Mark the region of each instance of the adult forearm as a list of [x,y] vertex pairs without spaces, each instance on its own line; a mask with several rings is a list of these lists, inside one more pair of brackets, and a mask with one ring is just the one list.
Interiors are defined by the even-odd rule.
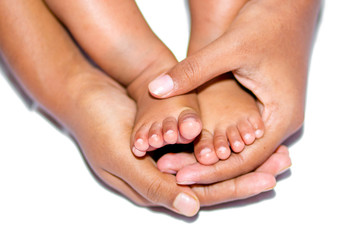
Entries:
[[84,69],[91,69],[90,65],[86,62],[66,32],[62,27],[46,8],[42,1],[32,0],[25,0],[14,2],[10,0],[5,0],[0,2],[0,46],[3,57],[8,64],[12,71],[29,95],[40,105],[57,118],[64,118],[66,114],[66,108],[68,108],[71,101],[76,99],[81,92],[80,90],[83,83],[77,82],[77,75],[84,73]]

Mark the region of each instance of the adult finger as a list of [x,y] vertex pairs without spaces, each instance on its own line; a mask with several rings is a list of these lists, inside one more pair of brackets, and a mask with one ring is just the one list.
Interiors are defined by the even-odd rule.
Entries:
[[[128,197],[141,205],[163,206],[173,211],[186,216],[192,216],[196,214],[201,206],[195,193],[187,186],[179,186],[176,182],[175,176],[160,172],[152,158],[148,155],[140,159],[134,157],[130,149],[128,139],[130,139],[132,119],[122,119],[118,116],[125,116],[120,114],[113,114],[124,111],[113,111],[125,107],[121,106],[118,107],[108,104],[113,107],[109,113],[103,111],[98,120],[100,123],[107,121],[102,127],[97,121],[94,125],[98,126],[97,131],[90,132],[86,130],[91,128],[81,129],[75,137],[78,141],[83,152],[90,165],[99,176],[107,176],[102,178],[107,184],[118,190]],[[92,104],[96,111],[98,107],[102,109],[103,104],[96,106]],[[94,112],[98,115],[98,111]],[[105,171],[107,174],[101,173]]]
[[[122,158],[121,166],[117,167],[112,166],[108,171],[109,173],[118,178],[123,180],[140,195],[155,206],[162,206],[180,214],[187,216],[194,216],[199,211],[200,205],[199,200],[194,192],[187,186],[178,186],[174,175],[160,172],[157,168],[153,160],[148,156],[142,159],[135,159],[129,151],[126,151],[128,153],[125,157],[122,153],[121,160]],[[129,159],[132,161],[127,161],[123,159]]]
[[275,132],[276,128],[271,130],[269,127],[263,138],[259,139],[251,145],[247,146],[241,153],[234,153],[225,161],[220,161],[213,165],[205,166],[198,163],[192,164],[179,170],[176,176],[177,182],[180,184],[196,183],[201,184],[208,184],[230,179],[255,170],[257,168],[267,160],[274,152],[279,145],[283,140],[283,135],[285,135],[281,130]]
[[[291,167],[291,161],[288,149],[285,145],[280,145],[276,150],[264,163],[255,170],[257,172],[264,172],[269,173],[275,176],[280,174],[286,170]],[[161,157],[157,162],[157,166],[160,171],[172,174],[177,173],[181,169],[190,165],[197,163],[197,161],[194,155],[190,153],[168,153]]]
[[157,166],[160,171],[163,172],[167,173],[174,174],[182,168],[189,165],[197,162],[193,154],[191,153],[168,153],[164,155],[157,161]]
[[149,84],[149,91],[154,97],[161,98],[165,98],[186,93],[192,90],[213,78],[224,73],[228,72],[237,68],[239,64],[239,55],[234,53],[234,48],[238,49],[238,43],[232,34],[225,34],[201,50],[185,59],[173,67],[170,71],[158,77]]
[[153,206],[153,204],[142,196],[124,181],[120,178],[106,171],[99,171],[101,170],[97,171],[97,176],[108,186],[112,189],[121,194],[136,204],[142,206]]
[[202,206],[219,204],[220,203],[243,199],[247,198],[272,189],[276,186],[276,181],[275,176],[281,173],[285,169],[289,168],[291,166],[291,162],[288,151],[286,146],[280,146],[273,155],[254,172],[243,175],[236,178],[217,183],[211,185],[203,186],[198,185],[198,186],[192,188],[199,198]]
[[275,176],[279,175],[291,167],[292,163],[291,162],[291,158],[290,158],[288,149],[285,145],[281,145],[276,149],[275,153],[270,156],[270,158],[254,171],[259,172],[264,172],[273,174]]
[[274,188],[276,184],[276,179],[272,174],[259,172],[252,172],[242,176],[221,182],[210,185],[200,185],[192,187],[192,189],[197,195],[200,200],[202,206],[206,206],[213,205],[226,202],[243,199],[253,196],[265,191],[268,191]]

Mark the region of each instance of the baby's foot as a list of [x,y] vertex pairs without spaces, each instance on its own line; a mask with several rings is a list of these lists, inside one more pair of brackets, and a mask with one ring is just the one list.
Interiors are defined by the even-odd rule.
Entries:
[[[168,144],[182,143],[186,144],[191,142],[200,134],[202,127],[201,121],[199,115],[199,108],[196,93],[191,93],[166,99],[156,99],[148,93],[147,83],[141,83],[146,88],[140,87],[140,90],[136,90],[137,112],[136,118],[131,140],[131,149],[135,156],[140,157],[144,156],[147,151],[151,151],[155,149],[160,148]],[[138,83],[142,81],[134,81]]]
[[230,155],[232,151],[238,153],[242,151],[245,145],[252,144],[257,138],[261,138],[264,133],[264,125],[260,114],[253,96],[240,87],[230,74],[226,74],[214,80],[202,88],[198,92],[198,99],[201,111],[203,125],[203,129],[200,136],[195,144],[194,149],[195,154],[198,161],[203,164],[208,165],[215,163],[220,159],[227,159]]

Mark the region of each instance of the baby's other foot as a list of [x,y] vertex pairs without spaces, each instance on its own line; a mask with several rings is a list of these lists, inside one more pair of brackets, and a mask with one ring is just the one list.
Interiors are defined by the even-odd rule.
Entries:
[[262,137],[264,133],[264,125],[260,113],[253,96],[237,84],[230,73],[217,78],[201,88],[198,92],[198,99],[201,111],[203,127],[201,134],[195,143],[194,150],[197,160],[201,163],[207,165],[216,163],[219,159],[223,160],[228,158],[232,151],[238,153],[242,151],[246,145],[250,145],[257,139]]
[[167,144],[184,143],[184,144],[192,142],[197,137],[201,131],[202,127],[201,121],[199,115],[199,109],[196,95],[195,93],[191,93],[166,99],[155,99],[147,93],[137,102],[138,109],[131,141],[131,148],[135,156],[141,157],[145,155],[147,151],[151,151],[155,149],[160,148]]

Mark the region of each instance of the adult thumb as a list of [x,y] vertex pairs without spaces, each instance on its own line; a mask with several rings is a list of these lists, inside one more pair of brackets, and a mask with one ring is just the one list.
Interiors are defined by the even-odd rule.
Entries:
[[200,208],[200,202],[198,198],[194,192],[187,186],[181,186],[176,184],[175,176],[169,175],[171,174],[160,173],[158,169],[155,170],[159,173],[149,174],[153,176],[145,176],[146,181],[142,185],[139,190],[145,198],[154,204],[154,205],[163,206],[179,214],[189,217],[196,215]]
[[182,94],[189,92],[208,81],[217,76],[232,70],[236,68],[236,60],[233,51],[233,43],[229,44],[228,38],[224,37],[220,37],[220,38],[199,51],[180,62],[169,71],[161,75],[151,82],[150,82],[148,87],[150,92],[154,97],[161,98],[165,98]]
[[[182,215],[190,217],[196,215],[200,208],[200,202],[197,196],[189,186],[181,186],[177,184],[175,176],[165,173],[160,172],[158,168],[154,164],[150,157],[145,157],[145,159],[133,162],[127,167],[128,171],[120,172],[116,175],[122,176],[123,180],[137,192],[141,195],[154,206],[162,206],[167,208]],[[122,168],[126,168],[124,164],[123,164]]]

